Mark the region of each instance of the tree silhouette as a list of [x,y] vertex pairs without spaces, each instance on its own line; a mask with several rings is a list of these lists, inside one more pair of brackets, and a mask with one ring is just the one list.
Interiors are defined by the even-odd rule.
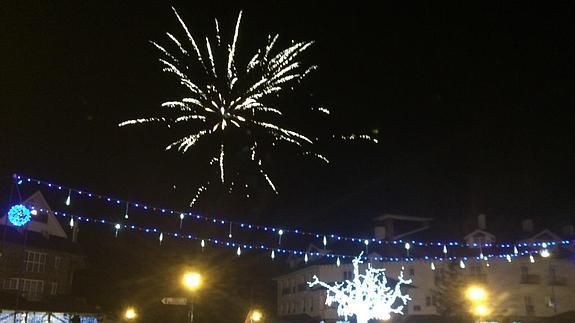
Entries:
[[465,298],[464,293],[466,286],[470,283],[469,278],[462,274],[456,263],[452,263],[450,262],[447,267],[439,269],[438,275],[436,278],[436,289],[432,292],[435,299],[435,304],[438,314],[444,318],[449,318],[451,323],[466,322],[470,322],[471,318],[468,310],[468,304]]

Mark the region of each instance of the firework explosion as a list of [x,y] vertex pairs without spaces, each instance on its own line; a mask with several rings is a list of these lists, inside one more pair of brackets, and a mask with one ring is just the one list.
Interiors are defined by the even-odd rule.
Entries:
[[[167,35],[176,50],[172,52],[155,42],[151,42],[161,53],[160,61],[163,66],[163,70],[175,76],[186,91],[183,97],[162,103],[162,107],[169,109],[168,116],[136,119],[122,122],[120,126],[151,122],[165,123],[168,127],[179,125],[184,125],[189,133],[168,145],[165,150],[176,149],[184,153],[190,148],[206,138],[217,140],[217,150],[210,158],[209,165],[217,166],[220,180],[223,184],[227,179],[224,160],[230,142],[237,142],[237,135],[231,140],[225,135],[234,129],[244,129],[250,134],[256,132],[262,134],[257,141],[255,136],[245,136],[249,142],[242,142],[238,150],[248,147],[249,160],[277,195],[277,189],[265,169],[258,153],[264,137],[266,142],[276,146],[276,142],[284,142],[298,147],[302,154],[316,157],[328,163],[327,158],[310,150],[316,140],[283,126],[284,120],[281,107],[272,106],[268,103],[282,91],[303,80],[316,66],[305,67],[299,60],[300,55],[312,45],[313,41],[293,42],[288,48],[278,49],[278,35],[268,36],[266,45],[255,52],[247,63],[241,65],[236,59],[236,55],[242,12],[238,15],[232,39],[229,44],[225,44],[220,34],[219,23],[215,19],[215,39],[205,38],[205,48],[201,49],[176,10],[172,8],[187,37],[184,43],[168,32]],[[315,108],[323,114],[329,115],[329,110],[322,108]],[[205,188],[203,186],[194,199],[194,201]]]

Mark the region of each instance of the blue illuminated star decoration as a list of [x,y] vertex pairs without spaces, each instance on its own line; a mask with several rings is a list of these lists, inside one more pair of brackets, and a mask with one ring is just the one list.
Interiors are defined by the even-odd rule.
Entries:
[[18,205],[13,205],[10,209],[8,213],[8,218],[11,223],[16,226],[22,226],[28,223],[31,219],[31,213],[29,209],[25,206],[21,204],[16,204]]

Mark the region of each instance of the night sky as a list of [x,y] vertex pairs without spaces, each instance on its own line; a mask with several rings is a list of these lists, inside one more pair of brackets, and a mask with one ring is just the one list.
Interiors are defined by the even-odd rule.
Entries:
[[[231,220],[363,236],[370,235],[373,217],[385,213],[433,217],[439,227],[466,229],[478,213],[486,213],[488,223],[518,228],[520,219],[532,217],[538,225],[558,226],[573,221],[575,206],[574,92],[575,52],[574,5],[569,1],[540,2],[538,6],[523,2],[438,4],[434,2],[379,2],[377,6],[361,2],[294,1],[220,2],[176,1],[172,2],[197,38],[213,33],[213,17],[217,17],[228,40],[240,9],[245,10],[237,54],[240,60],[264,44],[267,33],[279,33],[282,47],[293,40],[316,40],[315,45],[301,59],[307,64],[317,64],[320,68],[292,92],[284,93],[282,101],[296,127],[311,128],[313,122],[298,111],[312,105],[331,108],[334,122],[327,128],[314,128],[315,133],[328,135],[333,131],[378,132],[379,145],[330,142],[316,147],[332,159],[330,166],[281,150],[265,156],[281,195],[275,196],[260,179],[244,178],[255,189],[248,200],[241,194],[229,195],[216,187],[201,198],[194,211]],[[202,158],[205,146],[185,154],[163,151],[175,134],[153,125],[118,128],[123,120],[162,114],[161,103],[182,93],[174,79],[161,71],[157,52],[148,40],[168,44],[165,31],[184,36],[167,1],[1,1],[0,6],[0,130],[0,182],[2,210],[8,205],[13,172],[124,199],[185,211],[196,190],[210,174]],[[160,248],[155,237],[147,239],[125,233],[113,240],[111,230],[93,231],[83,226],[80,238],[88,256],[88,268],[76,277],[76,292],[108,311],[118,311],[126,301],[150,307],[149,322],[181,319],[185,313],[160,305],[157,298],[172,295],[177,267],[193,258],[211,272],[213,283],[200,302],[199,322],[238,322],[252,301],[261,302],[272,312],[274,288],[270,278],[286,267],[268,268],[269,255],[261,254],[223,257],[214,249],[197,260],[199,246],[169,240]],[[88,207],[74,199],[76,211],[92,215],[123,211]],[[64,196],[47,195],[53,208],[62,208]],[[167,226],[173,223],[161,218],[154,224]]]
[[[207,215],[280,226],[295,224],[308,230],[369,234],[372,217],[385,213],[425,216],[466,224],[479,213],[515,223],[526,216],[551,225],[572,221],[575,208],[573,105],[575,58],[574,6],[569,0],[538,3],[456,4],[379,2],[377,6],[361,2],[341,4],[316,1],[221,2],[176,1],[172,2],[197,38],[213,31],[212,18],[217,17],[229,38],[239,9],[245,10],[239,41],[239,58],[264,44],[267,33],[279,33],[285,43],[290,40],[316,40],[303,62],[320,65],[318,70],[292,93],[285,93],[289,104],[298,107],[312,104],[330,107],[334,116],[333,128],[362,132],[379,131],[380,145],[332,143],[319,147],[333,159],[330,165],[284,153],[270,156],[272,174],[281,194],[276,197],[262,184],[249,200],[239,195],[229,196],[216,189],[200,201],[196,210]],[[207,170],[195,157],[202,153],[193,149],[186,155],[163,151],[172,136],[153,125],[118,128],[116,124],[128,119],[159,114],[161,102],[180,93],[176,82],[162,71],[150,39],[167,45],[166,32],[183,35],[167,1],[3,1],[0,5],[0,109],[1,148],[0,169],[2,193],[7,193],[14,172],[71,186],[175,209],[185,209]],[[302,127],[310,120],[300,119]]]

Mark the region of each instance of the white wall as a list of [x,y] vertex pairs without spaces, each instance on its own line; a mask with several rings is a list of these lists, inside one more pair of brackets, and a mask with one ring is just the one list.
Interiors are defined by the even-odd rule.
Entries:
[[[471,274],[471,269],[473,265],[479,266],[486,277],[486,287],[490,293],[490,305],[494,310],[494,314],[505,315],[529,316],[526,311],[525,296],[530,297],[533,305],[535,316],[550,316],[555,315],[555,308],[547,306],[548,298],[554,294],[557,304],[556,309],[558,313],[575,310],[575,265],[566,259],[542,258],[537,255],[535,263],[530,263],[527,257],[515,259],[510,263],[503,259],[490,259],[490,267],[485,267],[485,261],[481,262],[474,260],[468,261],[467,268],[461,271],[465,274]],[[308,267],[278,278],[278,313],[281,315],[305,313],[313,317],[320,317],[327,320],[338,318],[335,309],[323,305],[325,301],[325,291],[297,291],[297,285],[309,281],[314,274],[318,275],[322,281],[328,282],[343,281],[344,271],[353,271],[352,264],[343,264],[339,267],[332,265],[319,265]],[[431,297],[432,291],[435,287],[435,276],[441,268],[447,268],[447,263],[435,262],[436,271],[432,271],[429,262],[419,260],[408,263],[372,263],[374,267],[387,269],[387,277],[396,278],[403,265],[404,269],[404,278],[412,278],[414,287],[407,290],[412,299],[408,304],[407,312],[412,315],[427,315],[436,313],[434,306],[427,306],[425,297]],[[521,266],[527,266],[529,275],[536,275],[541,281],[537,284],[527,284],[521,283]],[[566,286],[551,286],[548,282],[550,275],[549,266],[555,266],[557,277],[566,279]],[[281,287],[291,283],[295,284],[297,292],[287,295],[281,295]],[[296,312],[280,312],[282,304],[294,304]],[[307,305],[304,312],[303,302],[310,299],[314,302],[313,311]],[[362,264],[360,271],[365,269],[366,264]],[[414,269],[413,276],[410,276],[410,269]],[[414,306],[419,306],[419,311],[414,310]]]

